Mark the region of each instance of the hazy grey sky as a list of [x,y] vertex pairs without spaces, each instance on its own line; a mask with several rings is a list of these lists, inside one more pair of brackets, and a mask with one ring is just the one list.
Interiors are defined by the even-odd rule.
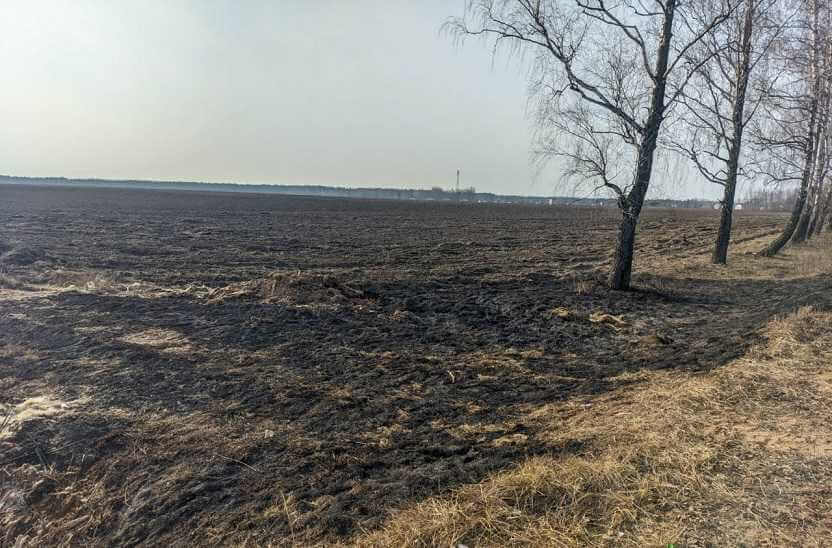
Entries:
[[[480,42],[470,41],[460,48],[438,32],[443,20],[462,11],[465,0],[122,0],[0,0],[4,14],[0,21],[0,172],[7,174],[359,186],[420,187],[453,185],[456,168],[462,168],[463,184],[499,193],[551,194],[555,176],[536,177],[529,164],[530,124],[525,115],[525,73],[503,57],[492,63],[490,51]],[[713,194],[698,181],[682,189],[666,189],[660,194],[685,195]]]

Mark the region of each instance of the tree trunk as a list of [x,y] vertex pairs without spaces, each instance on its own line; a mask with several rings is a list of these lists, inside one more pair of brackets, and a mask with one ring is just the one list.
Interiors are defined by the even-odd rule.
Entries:
[[[814,140],[817,145],[815,146],[814,165],[811,184],[808,191],[806,203],[800,219],[792,238],[792,242],[797,244],[805,242],[809,236],[809,228],[813,217],[817,212],[819,205],[824,173],[823,167],[826,160],[825,153],[821,144],[824,136],[823,131],[825,123],[821,122]],[[823,112],[821,112],[819,117],[823,119]]]
[[619,226],[612,266],[608,281],[610,288],[618,290],[628,290],[630,287],[636,230],[638,220],[649,185],[650,180],[660,121],[653,123],[653,129],[647,133],[639,149],[635,179],[632,189],[626,198],[620,199],[620,206],[622,210],[622,218]]
[[742,42],[742,52],[734,96],[734,103],[732,109],[732,115],[733,135],[731,139],[723,199],[721,205],[721,217],[712,259],[712,264],[726,264],[731,233],[733,212],[744,126],[744,109],[748,82],[750,74],[754,8],[754,0],[746,0],[746,10],[744,20]]
[[828,193],[824,195],[825,185],[825,181],[828,171],[828,152],[829,132],[828,123],[830,94],[827,88],[824,95],[824,107],[821,112],[822,122],[818,132],[817,143],[816,164],[814,176],[814,199],[810,202],[812,205],[813,214],[809,223],[805,239],[810,239],[816,232],[818,224],[825,215],[828,209]]
[[824,197],[823,190],[822,186],[818,192],[818,196],[817,198],[818,202],[815,206],[815,212],[812,216],[812,220],[809,224],[809,230],[806,234],[806,239],[808,240],[812,238],[817,230],[820,217],[823,213],[823,201]]
[[827,219],[832,201],[832,185],[827,190],[824,199],[823,204],[816,219],[815,234],[821,234]]
[[612,270],[610,274],[609,283],[610,287],[614,289],[629,289],[631,278],[637,219],[624,212],[618,231],[615,252],[613,258]]
[[735,189],[736,187],[736,174],[733,180],[733,184],[726,184],[722,201],[720,222],[715,245],[712,257],[712,264],[726,264],[727,260],[727,253],[729,245],[731,232]]
[[793,235],[791,239],[793,244],[799,244],[805,242],[807,238],[809,226],[815,209],[816,197],[816,186],[811,184],[809,190],[808,188],[805,204],[803,210]]
[[673,22],[678,0],[667,0],[661,38],[657,54],[655,73],[656,77],[651,99],[650,111],[644,127],[636,161],[636,170],[632,187],[627,196],[620,196],[619,205],[622,210],[622,219],[620,223],[608,283],[612,290],[626,290],[630,288],[635,240],[637,223],[650,182],[658,135],[664,115],[667,72],[672,38]]
[[807,196],[808,188],[808,184],[811,177],[812,161],[812,153],[810,152],[805,161],[804,169],[799,192],[790,217],[789,221],[781,234],[766,248],[761,253],[762,256],[771,257],[778,253],[782,248],[791,238],[798,225],[803,211]]
[[814,207],[814,213],[809,224],[808,230],[806,238],[811,239],[817,232],[818,226],[821,216],[825,214],[825,206],[826,194],[824,193],[825,187],[821,179],[820,185],[816,191],[816,204]]

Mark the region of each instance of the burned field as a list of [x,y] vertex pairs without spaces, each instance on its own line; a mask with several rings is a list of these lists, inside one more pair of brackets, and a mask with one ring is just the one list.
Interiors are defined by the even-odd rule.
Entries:
[[565,421],[598,402],[620,399],[655,372],[692,376],[707,374],[738,358],[764,339],[762,329],[777,315],[798,309],[809,295],[829,289],[829,276],[798,275],[781,259],[769,260],[770,273],[757,276],[753,255],[783,225],[783,216],[739,212],[733,234],[735,267],[712,267],[706,264],[717,222],[713,211],[647,210],[642,216],[636,257],[635,292],[610,292],[602,286],[617,221],[617,211],[452,203],[371,202],[283,196],[0,186],[0,538],[0,544],[23,536],[32,543],[128,544],[350,543],[379,529],[398,511],[508,470],[531,457],[566,458],[599,450],[591,436],[551,434],[551,413]]

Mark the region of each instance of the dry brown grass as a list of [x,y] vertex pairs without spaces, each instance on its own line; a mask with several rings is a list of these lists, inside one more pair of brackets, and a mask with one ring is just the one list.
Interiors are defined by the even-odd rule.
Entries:
[[760,257],[758,254],[767,239],[744,239],[731,246],[727,265],[715,265],[710,262],[711,258],[710,253],[703,253],[682,258],[668,257],[652,261],[649,268],[650,273],[669,273],[676,277],[685,276],[718,279],[749,280],[769,280],[773,279],[786,280],[828,275],[832,270],[832,255],[829,251],[832,240],[832,234],[823,234],[803,244],[786,246],[777,256],[769,258]]
[[[666,498],[671,485],[664,483],[651,484],[641,471],[642,467],[651,463],[662,453],[660,449],[643,444],[631,449],[601,454],[594,458],[572,457],[561,459],[550,457],[535,457],[512,470],[498,474],[481,483],[463,488],[449,496],[427,500],[394,516],[386,528],[356,540],[357,546],[454,546],[461,544],[476,546],[530,545],[537,546],[576,546],[619,540],[639,517],[641,507],[657,497]],[[654,542],[661,543],[677,538],[678,527],[662,527],[653,530],[651,536]]]

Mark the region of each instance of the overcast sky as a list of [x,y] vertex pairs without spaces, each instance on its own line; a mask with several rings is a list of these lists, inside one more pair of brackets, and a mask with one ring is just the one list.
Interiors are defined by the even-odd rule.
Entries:
[[[552,194],[558,170],[537,177],[529,161],[531,126],[526,114],[526,77],[516,61],[502,57],[493,62],[489,48],[475,40],[460,47],[438,30],[448,16],[461,14],[465,0],[191,0],[24,0],[0,0],[4,14],[0,20],[0,172],[13,175],[192,180],[227,182],[403,187],[453,186],[457,167],[462,170],[462,184],[485,191],[519,194]],[[692,196],[714,195],[713,191],[696,180],[684,185],[658,185],[653,195]]]

